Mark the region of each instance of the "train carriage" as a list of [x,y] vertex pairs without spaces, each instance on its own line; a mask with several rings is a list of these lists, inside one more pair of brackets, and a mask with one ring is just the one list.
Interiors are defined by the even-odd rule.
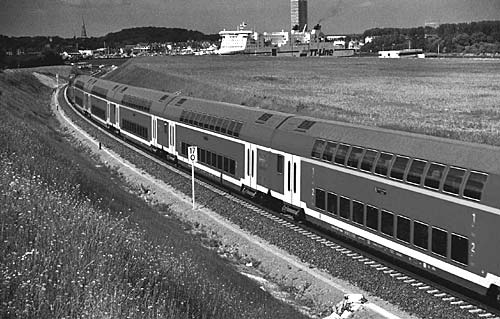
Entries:
[[277,112],[267,113],[261,110],[242,107],[229,104],[184,97],[172,102],[172,106],[167,113],[171,114],[175,113],[177,143],[180,160],[187,163],[187,147],[193,145],[198,145],[198,168],[207,174],[227,182],[253,196],[260,192],[269,192],[267,185],[257,183],[265,179],[257,174],[257,166],[264,164],[258,162],[258,155],[265,150],[269,150],[271,137],[276,128],[288,115]]
[[[500,198],[496,195],[500,187],[500,149],[496,147],[462,142],[421,135],[315,119],[277,112],[181,96],[78,75],[72,82],[70,94],[78,107],[135,141],[165,153],[187,166],[187,147],[193,145],[198,147],[197,171],[228,184],[250,195],[265,194],[282,202],[282,210],[310,220],[361,243],[482,294],[489,293],[498,297],[500,282],[500,256],[497,252],[500,240],[496,234],[500,219]],[[103,117],[104,103],[107,108]]]
[[500,255],[492,253],[500,241],[493,233],[500,220],[499,199],[495,194],[498,187],[500,168],[498,148],[413,134],[299,117],[294,117],[280,127],[273,141],[274,148],[292,151],[300,160],[300,206],[308,217],[327,227],[354,238],[366,244],[375,245],[417,266],[453,280],[471,289],[485,293],[491,284],[499,286]]

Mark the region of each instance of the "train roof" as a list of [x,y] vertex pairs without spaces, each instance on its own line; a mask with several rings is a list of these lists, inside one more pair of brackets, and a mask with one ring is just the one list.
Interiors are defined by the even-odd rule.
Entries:
[[[414,133],[386,129],[375,127],[370,127],[335,121],[321,120],[314,118],[298,116],[293,116],[283,123],[278,130],[273,147],[287,149],[293,149],[296,153],[306,157],[311,157],[311,151],[316,139],[322,139],[326,141],[332,141],[374,150],[460,167],[484,172],[500,174],[500,148],[495,146],[460,141]],[[302,147],[296,144],[296,140],[303,140]]]
[[88,91],[108,90],[107,98],[113,102],[140,110],[164,118],[206,128],[214,127],[229,122],[235,134],[228,134],[243,140],[289,152],[306,157],[311,157],[311,151],[316,140],[321,139],[408,157],[490,173],[500,174],[500,147],[465,142],[419,134],[353,124],[294,115],[280,112],[220,102],[206,100],[122,84],[106,80],[80,75],[75,80],[75,86],[82,83]]

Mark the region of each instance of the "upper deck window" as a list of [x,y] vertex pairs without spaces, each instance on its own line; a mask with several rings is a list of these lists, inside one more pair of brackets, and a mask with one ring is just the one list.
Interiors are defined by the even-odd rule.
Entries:
[[413,159],[412,163],[411,163],[409,171],[407,175],[407,182],[414,184],[420,185],[426,164],[426,162],[421,160],[415,159]]
[[362,148],[356,147],[352,147],[347,163],[347,166],[354,167],[352,168],[357,168],[362,156],[364,149]]
[[392,161],[393,155],[388,153],[381,153],[377,162],[375,169],[375,173],[380,175],[387,176],[387,175],[391,161]]
[[361,164],[361,170],[371,172],[372,169],[374,165],[377,154],[377,152],[373,150],[367,150],[364,155]]
[[338,147],[335,157],[334,161],[338,164],[345,165],[345,163],[347,155],[349,149],[349,145],[341,144]]
[[440,185],[440,181],[443,179],[443,175],[445,167],[444,165],[440,164],[432,163],[428,169],[424,183],[425,186],[435,189],[439,189]]
[[458,195],[460,191],[460,187],[463,181],[463,178],[465,174],[465,170],[453,167],[450,167],[445,180],[443,188],[443,191],[451,193]]
[[404,174],[408,165],[410,159],[406,157],[396,156],[396,158],[393,165],[391,169],[390,175],[391,177],[399,180],[403,180]]
[[487,179],[487,174],[483,173],[475,172],[471,172],[467,180],[464,191],[464,197],[467,197],[472,199],[481,200],[482,192],[483,189]]
[[320,158],[323,151],[323,149],[326,143],[324,140],[318,140],[320,139],[316,140],[314,144],[311,152],[311,156],[314,158]]
[[336,149],[337,145],[337,143],[332,142],[328,142],[322,156],[322,159],[326,161],[331,162],[333,158],[333,155]]

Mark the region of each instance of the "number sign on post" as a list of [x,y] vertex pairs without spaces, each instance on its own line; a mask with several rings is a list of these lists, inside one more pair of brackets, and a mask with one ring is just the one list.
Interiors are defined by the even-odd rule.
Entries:
[[194,184],[195,186],[194,179],[194,165],[197,161],[197,146],[189,146],[188,149],[188,159],[191,164],[192,168],[192,207],[194,211],[195,209],[195,191]]

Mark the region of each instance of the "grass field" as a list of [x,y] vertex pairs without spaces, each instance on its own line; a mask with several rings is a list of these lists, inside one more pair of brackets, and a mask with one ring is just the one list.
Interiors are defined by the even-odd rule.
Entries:
[[186,95],[306,115],[315,117],[389,128],[500,146],[500,60],[445,59],[403,59],[399,60],[370,58],[329,59],[313,58],[283,58],[240,56],[223,57],[219,56],[192,57],[187,56],[153,57],[132,59],[110,75],[107,79],[171,92],[180,91]]
[[70,145],[65,135],[57,130],[57,124],[49,109],[51,90],[38,82],[31,74],[24,72],[0,73],[0,281],[0,318],[261,318],[304,318],[295,309],[275,299],[252,281],[238,273],[215,254],[202,246],[183,231],[185,226],[175,219],[163,217],[138,197],[128,192],[117,175],[104,167],[97,167],[87,148]]

